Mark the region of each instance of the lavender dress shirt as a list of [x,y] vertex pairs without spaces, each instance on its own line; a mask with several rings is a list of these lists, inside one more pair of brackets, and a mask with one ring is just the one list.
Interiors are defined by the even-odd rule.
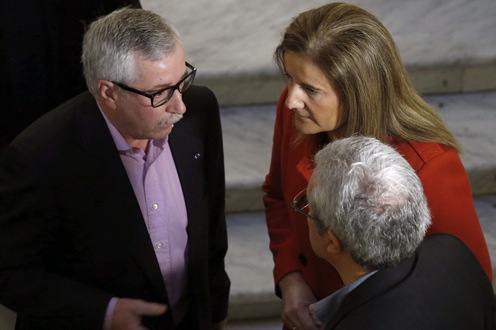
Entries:
[[[170,305],[176,325],[182,320],[188,308],[187,295],[187,265],[188,255],[187,212],[180,182],[168,142],[168,136],[158,140],[150,140],[147,153],[141,149],[131,148],[118,131],[100,109],[118,150],[139,204],[150,236],[166,287]],[[113,312],[118,298],[114,297],[108,304],[104,325],[105,330],[110,329]]]

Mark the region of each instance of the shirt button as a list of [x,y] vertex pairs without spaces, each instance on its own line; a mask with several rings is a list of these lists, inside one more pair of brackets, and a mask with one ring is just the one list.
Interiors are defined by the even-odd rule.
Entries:
[[152,206],[152,208],[156,210],[158,208],[158,204],[156,203],[155,202]]
[[156,245],[156,247],[159,249],[163,247],[161,246],[163,246],[161,242],[158,242]]

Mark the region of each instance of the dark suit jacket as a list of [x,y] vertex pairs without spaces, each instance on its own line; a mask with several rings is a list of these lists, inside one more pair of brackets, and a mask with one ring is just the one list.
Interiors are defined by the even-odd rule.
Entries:
[[349,294],[332,317],[325,329],[365,329],[369,330],[382,329],[421,330],[458,329],[462,330],[495,329],[495,302],[491,282],[474,255],[460,239],[447,234],[434,234],[424,239],[415,256],[392,269],[380,271],[370,277]]
[[[93,97],[86,91],[43,116],[16,138],[4,153],[0,165],[0,302],[18,313],[17,329],[101,329],[106,308],[111,296],[135,298],[167,304],[167,294],[153,247],[136,198],[110,133]],[[225,189],[222,140],[218,104],[212,92],[204,87],[193,86],[182,95],[187,109],[182,120],[176,124],[168,139],[182,187],[188,215],[189,257],[189,310],[199,329],[209,329],[211,323],[226,318],[230,283],[224,269],[224,258],[227,248],[224,208]],[[169,310],[163,317],[147,320],[149,329],[168,329],[174,324]]]

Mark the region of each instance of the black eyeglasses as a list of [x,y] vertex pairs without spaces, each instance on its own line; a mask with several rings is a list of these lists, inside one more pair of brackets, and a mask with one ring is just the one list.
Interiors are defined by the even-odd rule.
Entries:
[[308,203],[306,195],[306,189],[304,189],[294,197],[293,201],[291,205],[296,211],[311,219],[317,223],[323,226],[325,226],[325,224],[320,220],[308,214],[307,212],[303,211],[303,209],[307,208],[309,204]]
[[176,85],[168,87],[151,94],[146,93],[133,88],[123,84],[113,81],[111,82],[123,89],[146,97],[150,99],[152,107],[156,108],[166,103],[170,100],[174,93],[177,88],[181,94],[190,87],[194,80],[197,70],[196,68],[191,65],[187,62],[185,62],[186,65],[191,71],[176,84]]

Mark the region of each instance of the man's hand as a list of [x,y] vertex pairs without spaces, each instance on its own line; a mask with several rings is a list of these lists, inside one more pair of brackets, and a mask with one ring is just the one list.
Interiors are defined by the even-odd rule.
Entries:
[[223,330],[227,322],[227,318],[219,322],[213,323],[212,330]]
[[283,277],[279,282],[279,286],[281,290],[283,307],[282,322],[291,329],[304,330],[318,330],[309,312],[308,306],[317,301],[311,290],[304,280],[302,274],[299,272],[291,272]]
[[159,316],[166,312],[168,307],[165,305],[156,303],[152,303],[141,300],[133,299],[121,298],[116,303],[112,319],[111,326],[111,330],[148,330],[141,325],[142,316]]

